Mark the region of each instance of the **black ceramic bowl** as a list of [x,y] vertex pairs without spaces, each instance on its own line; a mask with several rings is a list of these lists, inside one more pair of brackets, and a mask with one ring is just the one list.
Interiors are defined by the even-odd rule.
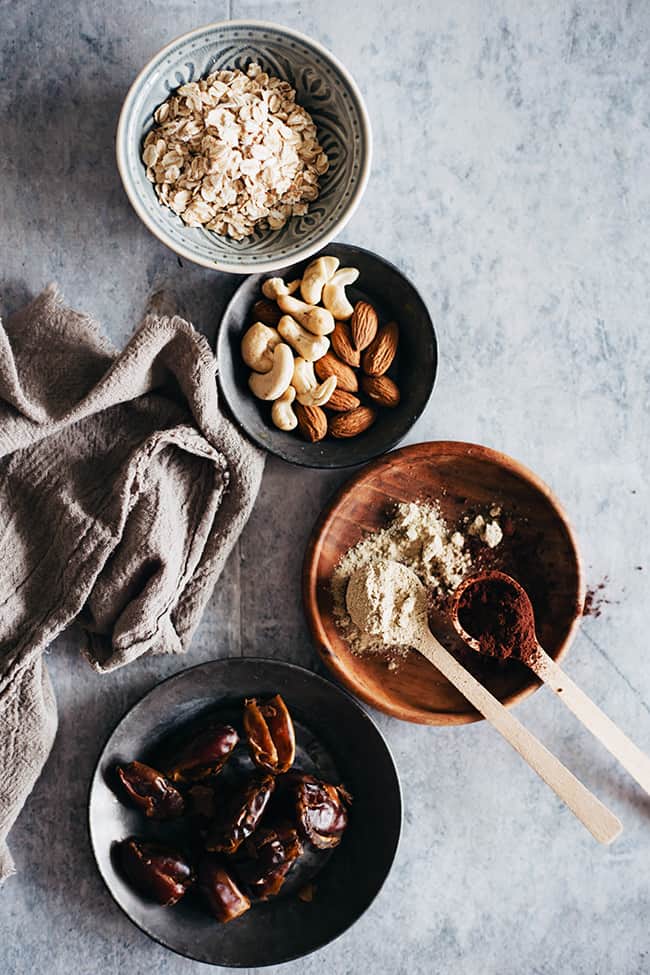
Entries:
[[248,387],[249,370],[242,360],[240,350],[241,338],[252,321],[252,306],[261,295],[261,285],[268,276],[281,276],[287,281],[301,276],[307,262],[291,265],[271,274],[258,274],[248,277],[235,293],[227,307],[219,329],[216,346],[221,393],[234,419],[251,439],[264,449],[291,463],[317,468],[340,468],[362,463],[389,450],[403,439],[425,408],[433,389],[437,368],[437,347],[434,327],[424,302],[413,285],[396,267],[376,254],[355,246],[333,243],[318,254],[338,257],[341,265],[359,268],[360,274],[357,284],[345,290],[352,303],[361,300],[369,301],[377,310],[381,323],[394,319],[401,329],[398,356],[390,373],[401,389],[401,402],[396,409],[381,409],[374,425],[366,432],[352,439],[338,440],[328,438],[315,444],[305,442],[296,431],[286,432],[278,430],[271,422],[271,404],[254,398]]
[[[401,826],[401,797],[398,777],[390,752],[376,725],[352,697],[328,681],[294,665],[271,660],[234,658],[207,663],[184,671],[156,686],[123,717],[102,749],[89,791],[89,826],[91,843],[100,873],[115,901],[135,924],[160,944],[194,960],[230,967],[256,967],[280,963],[306,955],[340,935],[365,912],[381,888],[395,857]],[[307,877],[299,875],[286,883],[286,891],[267,903],[256,904],[243,916],[225,925],[212,920],[195,891],[173,907],[164,908],[145,900],[126,883],[116,865],[116,843],[131,834],[173,842],[176,823],[154,824],[119,799],[115,781],[115,765],[138,757],[146,759],[163,739],[206,715],[217,714],[228,720],[240,712],[245,696],[268,696],[280,692],[295,721],[297,745],[297,765],[335,782],[343,782],[353,796],[348,827],[341,843],[319,867],[313,901],[305,903],[297,897],[297,890]]]

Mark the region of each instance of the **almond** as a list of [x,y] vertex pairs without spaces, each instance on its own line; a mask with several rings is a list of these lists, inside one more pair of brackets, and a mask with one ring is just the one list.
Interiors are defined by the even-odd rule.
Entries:
[[387,376],[383,375],[377,376],[366,376],[361,377],[361,385],[362,389],[370,399],[381,406],[392,408],[397,406],[400,401],[400,392],[398,387],[394,381]]
[[337,412],[347,412],[355,409],[360,406],[360,400],[354,395],[337,387],[325,405],[327,409]]
[[299,430],[305,439],[313,443],[323,439],[327,433],[328,426],[326,415],[320,407],[316,406],[306,406],[299,403],[294,403],[294,411],[297,417]]
[[275,303],[266,299],[260,299],[253,305],[252,314],[253,322],[261,322],[270,327],[276,328],[283,313]]
[[397,350],[399,334],[398,327],[395,322],[390,322],[379,330],[374,340],[365,350],[362,361],[363,371],[370,376],[381,376],[388,370],[394,359]]
[[367,347],[374,339],[376,335],[378,327],[378,317],[374,308],[367,302],[360,301],[355,305],[353,314],[350,323],[352,343],[356,350],[361,351]]
[[357,409],[331,417],[329,421],[329,431],[335,438],[350,438],[358,435],[365,431],[374,423],[377,414],[374,408],[366,406],[360,406]]
[[358,380],[354,371],[330,352],[329,352],[314,363],[314,367],[317,377],[322,381],[326,380],[329,376],[334,375],[337,377],[337,388],[354,393],[358,391]]
[[342,322],[336,322],[335,328],[330,336],[331,346],[336,356],[343,362],[352,367],[359,368],[360,364],[360,353],[357,349],[353,347],[350,335],[350,331],[346,323]]

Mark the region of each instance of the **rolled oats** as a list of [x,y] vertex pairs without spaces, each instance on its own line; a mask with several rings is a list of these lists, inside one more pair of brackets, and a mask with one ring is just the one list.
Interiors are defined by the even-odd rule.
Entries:
[[239,70],[216,72],[201,80],[180,86],[154,113],[155,126],[146,137],[141,157],[161,203],[171,208],[188,226],[200,226],[240,241],[251,234],[257,226],[280,230],[291,216],[303,216],[319,194],[319,179],[328,169],[330,161],[318,141],[316,126],[307,111],[295,102],[296,93],[288,83],[265,73],[257,63],[251,63],[245,73]]

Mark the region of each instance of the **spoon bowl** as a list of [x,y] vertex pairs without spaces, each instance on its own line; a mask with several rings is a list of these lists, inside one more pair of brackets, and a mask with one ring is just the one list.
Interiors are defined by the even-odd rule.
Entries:
[[[481,655],[494,656],[504,659],[515,658],[530,666],[533,658],[541,648],[536,635],[534,611],[530,598],[520,583],[507,573],[497,570],[490,570],[467,577],[461,582],[454,593],[451,609],[452,622],[455,630],[468,647]],[[482,635],[470,632],[463,623],[462,618],[471,614],[464,609],[473,602],[474,620]],[[506,605],[500,605],[499,590],[511,596]],[[501,634],[506,639],[510,636],[510,644],[498,639]]]

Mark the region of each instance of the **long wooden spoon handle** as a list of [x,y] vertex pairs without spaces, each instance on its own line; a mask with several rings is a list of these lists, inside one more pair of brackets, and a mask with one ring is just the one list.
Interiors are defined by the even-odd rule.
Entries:
[[430,632],[422,632],[418,637],[417,649],[433,664],[500,733],[559,797],[599,842],[609,844],[621,833],[622,825],[618,818],[592,793],[553,755],[477,680],[442,646]]
[[551,687],[584,725],[620,763],[646,792],[650,794],[650,757],[634,744],[627,736],[568,676],[550,656],[541,650],[538,659],[531,664],[531,668],[544,683]]

